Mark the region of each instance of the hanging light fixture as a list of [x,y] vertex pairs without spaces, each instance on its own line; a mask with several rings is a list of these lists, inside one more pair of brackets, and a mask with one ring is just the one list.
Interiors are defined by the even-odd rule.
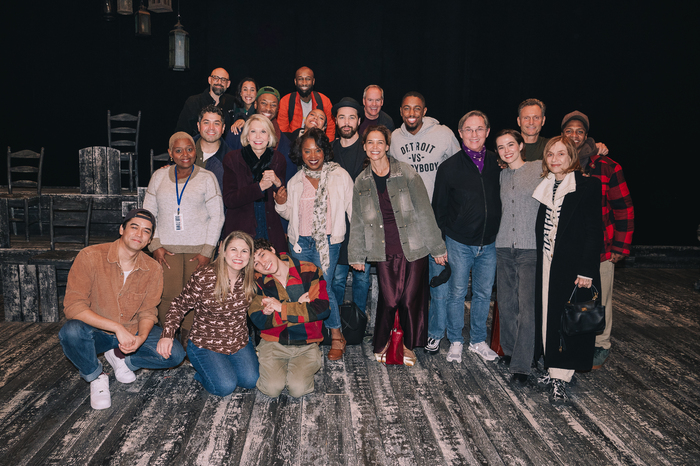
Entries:
[[178,1],[178,20],[174,30],[170,31],[169,36],[169,68],[174,71],[184,71],[189,69],[189,35],[184,29],[180,22],[179,4],[179,0]]
[[103,16],[106,21],[111,21],[115,19],[114,12],[114,7],[113,0],[103,0]]
[[132,15],[133,13],[132,0],[117,0],[117,13],[121,14],[122,15]]
[[136,36],[151,36],[151,22],[150,13],[146,9],[141,1],[141,5],[136,15],[135,16]]
[[172,6],[172,0],[148,0],[148,9],[151,11],[156,13],[171,12],[173,11]]

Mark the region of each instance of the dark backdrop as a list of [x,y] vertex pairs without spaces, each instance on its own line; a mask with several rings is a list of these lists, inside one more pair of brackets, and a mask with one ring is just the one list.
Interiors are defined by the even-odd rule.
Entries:
[[240,78],[251,75],[262,85],[274,85],[283,94],[293,91],[294,70],[305,64],[315,71],[317,88],[334,102],[347,95],[359,99],[367,83],[381,84],[386,93],[384,109],[400,124],[398,109],[403,93],[416,89],[427,98],[428,114],[455,130],[459,118],[470,109],[479,109],[491,116],[492,134],[505,127],[516,128],[516,107],[525,98],[536,97],[547,103],[545,136],[557,135],[563,115],[577,109],[587,114],[591,121],[590,136],[609,145],[611,157],[623,165],[637,210],[635,244],[697,245],[698,208],[697,149],[686,155],[698,123],[698,60],[697,5],[678,7],[651,1],[630,2],[404,1],[400,2],[358,1],[333,4],[314,0],[303,2],[208,0],[181,0],[181,22],[191,35],[189,72],[168,71],[168,34],[177,20],[175,13],[152,14],[152,37],[135,38],[133,17],[119,16],[112,22],[103,21],[100,0],[85,2],[14,2],[4,6],[1,32],[3,105],[0,147],[46,149],[45,184],[57,186],[78,186],[78,149],[107,143],[106,112],[142,112],[141,173],[148,174],[148,151],[164,152],[186,97],[204,90],[211,69],[221,66],[230,72],[233,88]]

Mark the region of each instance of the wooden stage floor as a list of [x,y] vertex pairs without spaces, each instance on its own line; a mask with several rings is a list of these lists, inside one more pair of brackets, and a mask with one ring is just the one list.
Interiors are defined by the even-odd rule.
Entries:
[[271,399],[255,391],[240,389],[224,399],[210,395],[192,378],[194,371],[188,362],[171,371],[140,371],[134,384],[122,385],[111,376],[112,408],[97,412],[89,407],[89,388],[63,354],[56,335],[61,324],[0,323],[0,465],[156,464],[161,465],[331,465],[596,464],[700,464],[700,306],[692,285],[700,273],[696,270],[617,269],[614,300],[616,308],[612,354],[601,370],[576,375],[577,384],[569,390],[573,400],[571,406],[554,408],[548,402],[545,394],[532,387],[514,388],[509,385],[507,368],[465,351],[462,364],[446,363],[446,341],[437,357],[418,352],[418,363],[413,367],[386,367],[372,360],[369,344],[349,348],[343,361],[326,363],[316,376],[316,393],[301,399]]

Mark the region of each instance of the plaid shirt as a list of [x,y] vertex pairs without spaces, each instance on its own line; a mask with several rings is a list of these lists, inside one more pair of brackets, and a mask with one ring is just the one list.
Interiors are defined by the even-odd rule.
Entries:
[[[278,342],[284,345],[303,345],[322,341],[322,321],[330,315],[329,300],[326,288],[326,282],[323,278],[322,271],[311,262],[299,261],[281,253],[280,258],[288,263],[289,267],[286,288],[271,275],[264,275],[257,274],[257,294],[251,304],[248,312],[252,321],[261,331],[261,338],[267,341]],[[282,303],[282,312],[274,312],[269,315],[263,314],[262,297],[274,297]],[[299,303],[298,299],[308,291],[310,303]]]
[[601,254],[601,262],[609,260],[613,253],[625,255],[630,255],[631,242],[634,229],[634,209],[629,190],[620,165],[608,157],[595,154],[591,156],[588,166],[588,172],[602,182],[602,209],[604,228],[604,250]]

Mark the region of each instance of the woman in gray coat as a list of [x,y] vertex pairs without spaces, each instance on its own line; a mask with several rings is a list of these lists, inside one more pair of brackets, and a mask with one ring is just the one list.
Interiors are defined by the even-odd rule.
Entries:
[[412,348],[424,346],[427,342],[428,308],[428,254],[432,255],[438,264],[443,265],[447,262],[447,250],[440,231],[437,226],[426,189],[420,177],[411,166],[388,156],[391,134],[385,126],[370,126],[363,135],[363,145],[369,164],[356,180],[353,193],[353,204],[348,253],[349,264],[356,270],[364,271],[365,261],[376,263],[379,286],[379,294],[374,336],[374,354],[379,361],[387,345],[397,309],[404,334],[404,364],[412,366],[416,359]]

